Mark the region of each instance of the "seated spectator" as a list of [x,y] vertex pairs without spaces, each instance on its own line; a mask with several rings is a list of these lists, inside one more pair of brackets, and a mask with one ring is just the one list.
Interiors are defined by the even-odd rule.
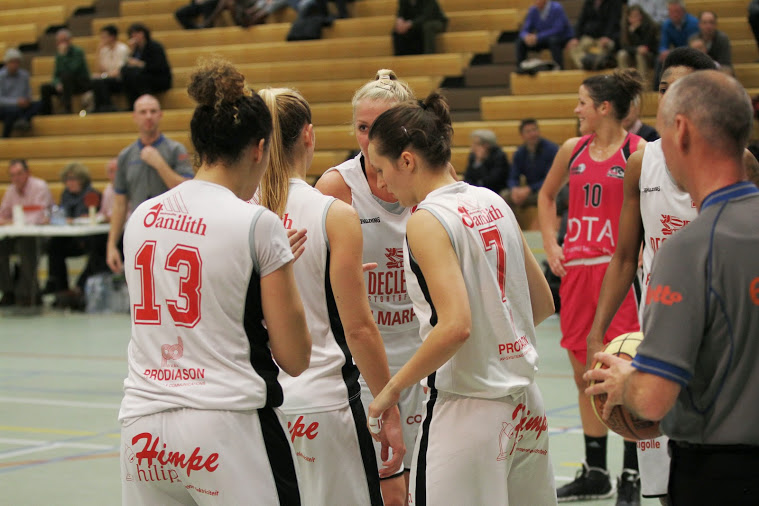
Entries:
[[656,24],[660,26],[668,17],[668,13],[667,0],[627,0],[628,8],[635,6],[639,6],[642,10],[650,16]]
[[28,131],[31,127],[31,118],[39,112],[41,106],[40,102],[32,102],[29,73],[25,70],[20,68],[21,60],[21,54],[16,48],[9,48],[4,55],[4,66],[0,71],[0,119],[3,123],[3,137],[10,137],[14,128],[23,131]]
[[[539,126],[535,119],[530,118],[521,120],[519,128],[523,143],[517,150],[513,156],[511,170],[508,180],[508,188],[500,194],[508,204],[516,211],[521,207],[536,206],[538,193],[551,166],[558,149],[558,145],[540,136]],[[525,184],[520,181],[524,178]]]
[[446,30],[448,20],[436,0],[399,0],[397,15],[392,35],[395,56],[418,54],[431,54],[435,52],[435,37]]
[[568,42],[567,47],[571,58],[576,68],[588,68],[593,65],[588,63],[587,55],[592,55],[591,61],[602,62],[612,55],[615,48],[619,45],[620,26],[622,15],[622,0],[585,0],[574,31],[575,37]]
[[464,176],[464,181],[472,185],[487,188],[497,193],[506,187],[509,174],[509,163],[506,155],[497,143],[495,133],[490,130],[482,129],[473,131],[471,135],[471,148]]
[[748,9],[748,20],[751,27],[752,32],[754,36],[758,47],[759,47],[759,0],[751,0]]
[[159,43],[151,39],[150,31],[144,24],[136,23],[130,26],[128,30],[129,42],[132,52],[126,63],[121,70],[124,91],[127,97],[129,109],[133,109],[134,103],[141,95],[152,94],[165,91],[171,88],[172,82],[172,73],[163,46]]
[[641,97],[639,94],[630,104],[630,109],[627,116],[622,121],[623,128],[630,133],[637,135],[641,137],[648,142],[654,141],[660,138],[660,137],[656,129],[642,122],[639,117],[640,113]]
[[658,48],[658,27],[648,14],[639,6],[630,6],[622,25],[620,40],[620,49],[617,53],[618,66],[624,68],[635,66],[641,76],[645,80],[653,66],[656,52]]
[[114,25],[105,25],[100,32],[100,41],[97,51],[97,70],[92,76],[92,86],[95,97],[95,112],[109,112],[115,110],[111,102],[111,93],[120,92],[122,88],[121,69],[126,63],[130,52],[128,46],[118,40],[118,28]]
[[[216,11],[219,0],[192,0],[188,5],[181,7],[175,11],[175,16],[178,22],[186,29],[195,29],[208,27],[213,25],[214,20],[209,20]],[[198,17],[202,15],[204,21],[200,25],[196,22]]]
[[[719,66],[720,71],[733,75],[731,53],[731,44],[728,36],[723,32],[717,29],[717,15],[711,11],[703,11],[699,14],[698,21],[699,31],[690,37],[689,44],[690,46],[700,50],[710,56]],[[695,46],[690,44],[694,40],[701,40]],[[698,46],[703,45],[703,49]]]
[[[47,283],[43,293],[62,293],[59,297],[75,308],[83,308],[83,296],[85,283],[88,277],[99,272],[108,271],[105,259],[106,236],[102,235],[80,237],[52,237],[48,245],[48,267],[49,271]],[[73,162],[66,165],[61,174],[61,179],[65,186],[59,202],[67,223],[72,223],[75,218],[89,216],[89,206],[99,207],[101,199],[99,192],[92,188],[88,168],[79,162]],[[88,255],[87,264],[79,276],[74,290],[70,290],[66,258]]]
[[683,0],[668,0],[668,19],[662,24],[661,29],[659,47],[659,52],[655,69],[653,85],[654,89],[658,89],[659,79],[662,64],[671,50],[678,47],[684,47],[688,46],[688,39],[699,31],[699,24],[697,18],[686,11],[685,5]]
[[[2,294],[0,306],[9,306],[15,304],[22,306],[35,306],[40,304],[39,289],[37,279],[38,254],[36,237],[7,237],[0,240],[0,290]],[[11,184],[7,189],[0,205],[0,225],[13,225],[14,208],[21,208],[25,224],[45,224],[48,220],[47,213],[54,203],[47,184],[44,180],[31,176],[26,161],[21,159],[15,159],[10,161],[8,170]],[[15,252],[19,257],[18,278],[15,283],[11,274],[10,255]]]
[[563,50],[566,43],[575,36],[567,16],[561,4],[557,1],[545,0],[535,0],[534,5],[530,7],[523,23],[516,46],[517,65],[521,64],[527,57],[527,51],[539,51],[543,49],[549,49],[554,60],[563,69]]
[[90,88],[90,75],[87,64],[84,51],[71,43],[71,33],[66,29],[60,29],[56,34],[56,55],[52,82],[43,84],[40,91],[42,104],[40,114],[49,114],[53,113],[52,102],[52,96],[60,96],[63,109],[65,113],[72,113],[72,95],[87,92]]

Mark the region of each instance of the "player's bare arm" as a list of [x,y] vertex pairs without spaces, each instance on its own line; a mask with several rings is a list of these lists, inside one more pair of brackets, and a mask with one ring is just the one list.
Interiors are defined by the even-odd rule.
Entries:
[[310,361],[311,347],[312,343],[305,317],[305,311],[294,279],[292,262],[289,262],[261,279],[262,310],[266,321],[272,355],[280,367],[288,374],[295,377],[299,375],[308,368]]
[[315,185],[315,188],[321,192],[322,194],[332,196],[350,205],[352,202],[352,193],[341,174],[337,170],[333,170],[322,175]]
[[541,268],[522,234],[522,239],[525,261],[525,267],[526,271],[534,324],[536,326],[554,313],[555,309],[552,294],[546,278]]
[[369,407],[369,415],[376,417],[392,404],[401,391],[420,381],[445,364],[461,347],[469,337],[471,328],[471,313],[466,287],[458,260],[447,233],[441,223],[429,212],[421,210],[414,213],[407,224],[407,234],[410,252],[419,266],[423,274],[438,317],[437,323],[416,353],[390,381]]
[[[357,214],[354,209],[344,202],[336,201],[331,205],[326,217],[326,228],[330,246],[330,280],[338,311],[345,333],[346,341],[355,362],[373,395],[379,394],[390,379],[390,375],[383,341],[373,318],[366,295],[362,264],[363,239]],[[382,417],[383,423],[380,438],[383,444],[383,460],[387,460],[386,445],[393,449],[393,458],[385,463],[385,469],[381,470],[380,475],[384,475],[383,471],[396,469],[405,454],[405,447],[402,436],[398,406],[392,406]]]
[[620,216],[618,244],[605,275],[601,288],[598,305],[593,324],[587,339],[588,350],[586,367],[591,367],[595,353],[603,350],[603,338],[615,314],[621,305],[633,282],[637,271],[640,246],[643,239],[643,227],[640,209],[640,196],[639,183],[644,149],[640,149],[629,156],[624,177],[624,197]]
[[127,196],[122,194],[114,194],[114,197],[111,218],[106,250],[106,261],[111,270],[115,273],[120,273],[123,269],[122,259],[117,244],[122,235],[126,218],[127,200]]
[[[587,395],[607,394],[607,398],[602,416],[606,419],[614,406],[622,404],[637,416],[647,420],[660,421],[673,406],[680,392],[680,385],[674,382],[652,374],[636,370],[629,361],[606,353],[600,352],[595,355],[595,359],[607,366],[607,369],[593,369],[586,372],[583,377],[587,381],[598,381],[584,390]],[[656,391],[656,395],[651,394]]]
[[562,249],[557,240],[556,210],[556,198],[561,188],[568,180],[568,166],[570,158],[579,138],[571,138],[564,142],[557,153],[538,196],[538,218],[545,251],[548,259],[550,269],[556,276],[564,276],[566,272],[563,265],[564,257]]

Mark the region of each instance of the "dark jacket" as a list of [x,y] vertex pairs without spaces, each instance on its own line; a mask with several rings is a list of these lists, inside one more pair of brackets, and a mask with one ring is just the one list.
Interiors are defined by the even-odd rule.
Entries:
[[535,156],[531,157],[527,148],[524,144],[518,148],[513,157],[513,163],[509,180],[509,188],[518,187],[520,184],[520,176],[524,175],[527,183],[534,193],[539,191],[558,151],[559,147],[554,143],[541,137],[536,147]]
[[434,20],[440,20],[447,25],[447,18],[436,0],[416,0],[414,3],[410,0],[399,0],[397,16],[403,19],[412,21],[413,29],[420,29],[425,21]]
[[595,0],[585,0],[575,28],[575,36],[579,38],[583,36],[589,36],[595,39],[603,37],[608,37],[618,45],[620,34],[620,26],[622,15],[622,0],[603,0],[598,9],[595,8]]
[[64,55],[56,53],[54,70],[52,83],[57,86],[63,75],[71,75],[76,76],[80,81],[89,82],[90,76],[84,51],[80,48],[71,44]]
[[165,84],[167,89],[171,87],[172,79],[171,70],[163,46],[159,43],[150,39],[142,49],[136,48],[131,56],[145,62],[145,64],[142,70],[146,73],[151,75],[155,79]]
[[651,22],[644,21],[633,31],[624,29],[621,35],[620,47],[632,56],[637,53],[637,47],[641,46],[645,46],[649,49],[649,53],[652,57],[658,52],[658,40],[659,30],[657,26]]
[[[75,194],[70,192],[65,188],[61,195],[60,206],[63,210],[66,218],[76,218],[82,216],[86,216],[88,213],[88,206],[84,203],[85,196],[91,193],[95,193],[98,197],[99,202],[101,193],[89,186],[79,193]],[[99,203],[97,207],[99,208]]]
[[506,155],[500,147],[491,147],[487,157],[478,168],[474,166],[475,159],[474,154],[470,153],[468,159],[467,167],[464,176],[465,182],[473,185],[487,188],[497,193],[506,188],[509,172],[509,163]]

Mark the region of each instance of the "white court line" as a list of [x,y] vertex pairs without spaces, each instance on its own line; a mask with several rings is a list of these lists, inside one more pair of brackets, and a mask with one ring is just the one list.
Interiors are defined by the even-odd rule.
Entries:
[[120,404],[86,402],[78,401],[72,401],[45,399],[22,397],[0,397],[0,403],[11,403],[22,404],[43,405],[65,407],[73,407],[97,409],[120,409]]
[[0,438],[0,443],[30,446],[34,446],[31,448],[27,448],[19,450],[4,452],[0,453],[0,460],[43,451],[46,451],[58,448],[70,448],[100,450],[107,450],[116,449],[117,447],[111,445],[93,444],[73,442],[62,442],[29,440],[10,438]]

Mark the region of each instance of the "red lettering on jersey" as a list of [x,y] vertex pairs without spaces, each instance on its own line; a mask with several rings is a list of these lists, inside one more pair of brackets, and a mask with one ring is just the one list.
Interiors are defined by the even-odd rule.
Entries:
[[406,294],[406,289],[405,272],[402,268],[393,271],[385,272],[377,272],[369,271],[367,278],[367,290],[370,295],[383,295]]
[[682,228],[690,222],[689,220],[684,220],[675,216],[671,215],[666,215],[662,214],[660,219],[662,226],[662,235],[671,235]]
[[319,422],[312,422],[306,429],[306,425],[303,422],[304,416],[300,415],[297,419],[294,424],[288,421],[288,429],[291,435],[291,441],[294,442],[296,437],[305,437],[312,441],[318,434],[317,430],[319,426]]
[[422,415],[420,414],[415,414],[417,415],[407,417],[406,423],[410,425],[417,423],[421,423],[422,421]]
[[757,277],[752,280],[750,287],[750,296],[753,304],[759,306],[759,277]]
[[525,405],[520,403],[515,408],[512,415],[512,421],[520,420],[514,429],[515,430],[514,439],[519,440],[518,436],[521,431],[531,431],[536,432],[536,439],[539,439],[542,433],[548,431],[547,418],[545,415],[539,416],[534,416],[530,417],[530,412]]
[[212,453],[205,459],[200,453],[201,449],[197,446],[188,458],[184,453],[169,451],[168,454],[165,442],[161,451],[156,450],[161,440],[157,435],[154,441],[152,434],[146,432],[135,435],[132,439],[132,445],[137,444],[141,440],[146,440],[143,449],[135,454],[138,460],[138,465],[141,464],[143,459],[147,460],[147,467],[151,466],[154,458],[162,465],[171,464],[173,467],[186,469],[188,478],[193,470],[199,471],[205,468],[210,472],[214,472],[218,467],[217,461],[219,457],[218,453]]
[[386,248],[386,252],[385,255],[388,260],[386,267],[389,269],[402,269],[404,264],[403,249],[401,248]]
[[376,322],[379,325],[391,326],[396,325],[400,325],[412,322],[415,316],[413,309],[407,309],[400,311],[377,311]]
[[285,213],[282,219],[284,228],[288,230],[292,228],[293,224],[293,220],[289,218],[289,213]]
[[667,285],[663,286],[658,284],[655,288],[649,287],[646,296],[646,304],[659,303],[670,306],[682,301],[683,297],[681,293],[671,290],[670,286]]

